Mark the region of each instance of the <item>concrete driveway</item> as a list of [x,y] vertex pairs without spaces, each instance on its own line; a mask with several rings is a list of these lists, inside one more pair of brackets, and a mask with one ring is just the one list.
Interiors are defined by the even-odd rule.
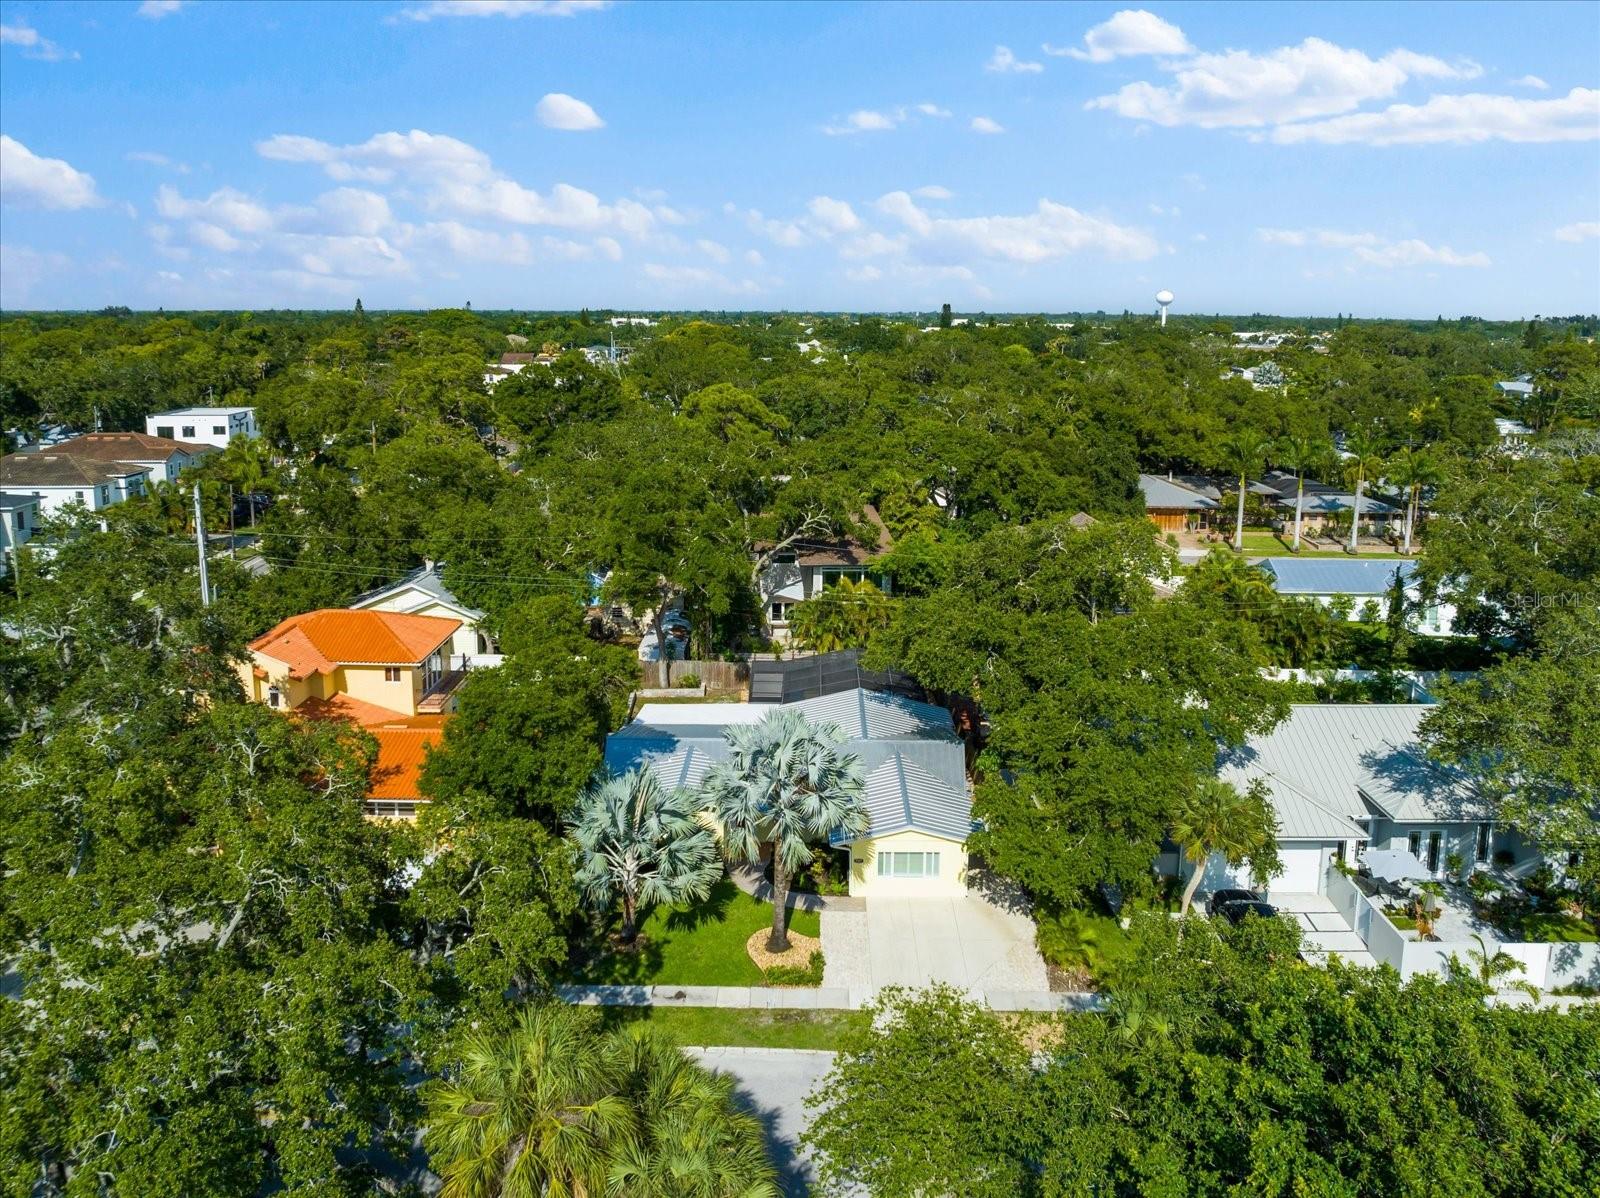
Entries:
[[778,1169],[780,1184],[787,1198],[798,1198],[809,1193],[814,1174],[809,1162],[801,1155],[798,1138],[809,1122],[803,1101],[832,1066],[834,1053],[822,1051],[711,1047],[686,1050],[708,1068],[734,1076],[738,1083],[737,1101],[760,1119],[764,1127],[770,1157]]
[[826,961],[824,986],[836,986],[867,994],[890,985],[920,987],[936,982],[948,983],[980,997],[991,992],[1047,992],[1049,987],[1045,966],[1035,947],[1033,921],[1021,907],[996,905],[975,891],[963,897],[935,899],[868,898],[865,912],[822,912],[822,946]]

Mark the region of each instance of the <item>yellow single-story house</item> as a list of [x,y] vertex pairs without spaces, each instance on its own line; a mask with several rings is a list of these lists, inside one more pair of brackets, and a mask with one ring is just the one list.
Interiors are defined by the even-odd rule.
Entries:
[[958,790],[898,752],[874,769],[866,778],[866,805],[871,823],[866,833],[852,841],[835,838],[835,846],[848,845],[851,857],[849,892],[852,896],[941,897],[965,894],[968,856],[965,843],[971,828],[971,805],[964,785]]

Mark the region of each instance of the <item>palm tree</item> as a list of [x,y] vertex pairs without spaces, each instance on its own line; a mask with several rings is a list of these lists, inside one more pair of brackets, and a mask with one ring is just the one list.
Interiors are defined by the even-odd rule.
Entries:
[[1468,950],[1478,981],[1486,987],[1493,989],[1498,978],[1514,972],[1521,972],[1525,967],[1521,961],[1497,947],[1492,953],[1482,936],[1475,933],[1472,938],[1477,942],[1477,950]]
[[1249,476],[1260,471],[1264,463],[1270,441],[1254,430],[1246,428],[1240,430],[1224,443],[1225,461],[1239,477],[1239,492],[1234,547],[1235,551],[1243,551],[1243,537],[1245,498]]
[[1407,446],[1402,448],[1388,464],[1387,471],[1393,482],[1402,488],[1406,497],[1403,552],[1410,555],[1414,525],[1420,513],[1420,497],[1422,489],[1439,481],[1442,474],[1429,452]]
[[594,1034],[589,1014],[560,1003],[525,1008],[508,1039],[479,1035],[467,1040],[459,1067],[448,1079],[431,1084],[427,1093],[428,1125],[424,1136],[432,1167],[443,1179],[442,1198],[543,1198],[547,1195],[583,1196],[603,1194],[613,1162],[638,1135],[638,1113],[626,1095],[626,1063],[614,1044]]
[[1377,466],[1379,449],[1377,439],[1370,430],[1360,429],[1346,438],[1345,449],[1350,456],[1345,461],[1346,475],[1354,481],[1354,506],[1349,546],[1350,553],[1357,553],[1357,541],[1364,484],[1368,475]]
[[812,861],[811,843],[824,840],[836,832],[855,837],[869,827],[858,758],[839,749],[841,735],[834,725],[810,725],[799,711],[775,710],[758,723],[732,726],[726,733],[731,757],[708,770],[702,794],[706,804],[721,824],[724,854],[734,862],[759,862],[764,840],[772,843],[774,915],[768,950],[777,954],[788,950],[786,906],[791,875]]
[[791,631],[798,644],[823,654],[850,648],[865,648],[872,633],[886,626],[892,618],[895,603],[869,579],[854,580],[841,576],[837,581],[812,598],[796,605],[791,615]]
[[739,1109],[734,1098],[736,1082],[729,1074],[714,1074],[696,1064],[658,1030],[640,1023],[619,1032],[630,1076],[635,1079],[634,1103],[644,1115],[640,1137],[628,1144],[613,1163],[609,1179],[610,1193],[668,1198],[777,1198],[776,1176],[765,1150],[763,1126],[758,1118]]
[[1174,813],[1170,836],[1195,868],[1182,894],[1181,915],[1186,917],[1209,860],[1215,854],[1221,855],[1231,868],[1249,861],[1258,883],[1277,871],[1276,824],[1259,779],[1245,793],[1215,777],[1204,777]]
[[1293,472],[1297,480],[1294,530],[1292,547],[1295,552],[1300,550],[1303,513],[1303,502],[1305,475],[1316,463],[1325,459],[1328,453],[1328,445],[1315,438],[1291,434],[1279,439],[1275,450],[1278,462]]
[[251,437],[231,440],[219,460],[218,473],[248,497],[250,510],[250,526],[254,528],[256,521],[254,494],[265,486],[271,475],[271,458],[270,451],[263,439]]
[[654,773],[642,767],[618,777],[595,778],[582,794],[570,829],[583,857],[575,880],[589,901],[605,908],[619,895],[623,911],[621,941],[631,945],[637,934],[637,916],[640,906],[704,899],[721,872],[713,835],[697,818],[697,804],[689,791],[664,789]]

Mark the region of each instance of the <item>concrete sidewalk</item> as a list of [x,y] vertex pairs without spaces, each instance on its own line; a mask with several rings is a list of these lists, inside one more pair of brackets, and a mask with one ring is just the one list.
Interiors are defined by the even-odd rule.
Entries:
[[[833,1010],[858,1010],[877,993],[877,987],[718,987],[694,986],[567,985],[555,987],[555,994],[564,1001],[578,1005],[629,1007],[705,1007],[739,1009]],[[989,991],[972,995],[996,1011],[1077,1011],[1099,1009],[1100,996],[1089,992],[1059,993],[1044,991]]]

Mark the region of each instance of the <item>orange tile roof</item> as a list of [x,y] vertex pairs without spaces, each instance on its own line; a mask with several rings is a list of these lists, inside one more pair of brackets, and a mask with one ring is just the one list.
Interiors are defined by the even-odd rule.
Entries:
[[407,718],[403,713],[361,700],[344,693],[337,693],[330,699],[310,698],[294,709],[294,713],[315,719],[344,719],[364,727],[400,721]]
[[378,741],[379,751],[371,772],[367,797],[371,799],[418,799],[420,775],[429,746],[436,746],[442,741],[443,728],[383,726],[368,729]]
[[292,678],[303,678],[315,673],[325,673],[342,664],[385,665],[419,665],[461,626],[460,620],[368,610],[323,609],[291,617],[250,643],[248,648],[285,663]]

